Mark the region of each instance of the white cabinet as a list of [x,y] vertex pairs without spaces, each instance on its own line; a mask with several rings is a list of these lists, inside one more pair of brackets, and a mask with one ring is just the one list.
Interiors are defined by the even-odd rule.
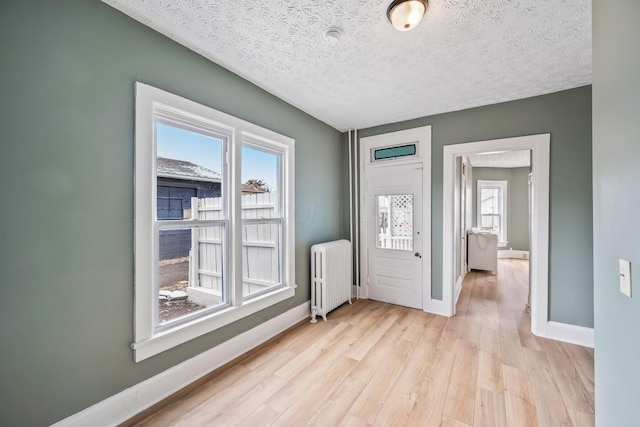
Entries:
[[497,272],[497,254],[498,236],[492,232],[488,232],[475,230],[470,230],[467,237],[468,251],[468,269],[485,270],[490,271],[495,275]]

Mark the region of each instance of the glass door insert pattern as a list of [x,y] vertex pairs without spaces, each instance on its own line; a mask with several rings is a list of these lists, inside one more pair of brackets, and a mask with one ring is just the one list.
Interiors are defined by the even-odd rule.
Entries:
[[398,195],[380,195],[376,196],[377,215],[377,229],[378,233],[377,248],[384,249],[411,251],[413,250],[413,219],[414,205],[413,194],[400,194]]

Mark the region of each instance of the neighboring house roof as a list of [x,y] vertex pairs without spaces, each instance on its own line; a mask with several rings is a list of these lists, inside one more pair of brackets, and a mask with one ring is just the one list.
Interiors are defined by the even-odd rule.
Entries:
[[156,168],[158,176],[185,179],[205,181],[211,181],[220,182],[222,177],[219,173],[188,161],[166,158],[158,156],[156,160]]
[[255,183],[253,184],[242,184],[242,193],[263,193],[268,192],[268,190],[264,188],[259,186],[260,185]]

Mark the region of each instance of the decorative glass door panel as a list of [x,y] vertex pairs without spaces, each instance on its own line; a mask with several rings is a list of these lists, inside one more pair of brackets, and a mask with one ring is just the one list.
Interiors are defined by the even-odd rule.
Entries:
[[380,195],[376,196],[377,215],[377,227],[378,231],[377,236],[376,247],[380,249],[387,249],[411,251],[413,250],[414,199],[412,194],[398,194],[394,195]]

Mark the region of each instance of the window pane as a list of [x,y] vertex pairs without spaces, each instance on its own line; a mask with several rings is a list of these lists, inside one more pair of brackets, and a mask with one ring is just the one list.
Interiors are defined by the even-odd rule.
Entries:
[[[183,195],[183,193],[182,188],[178,187],[169,187],[169,197],[175,199],[181,199]],[[162,161],[161,164],[165,166],[169,164],[169,162]]]
[[170,208],[168,212],[169,212],[169,219],[180,220],[178,219],[183,219],[183,213],[182,209],[172,209]]
[[281,284],[281,259],[280,255],[281,227],[280,223],[264,223],[260,224],[244,224],[242,231],[243,247],[242,245],[243,260],[242,271],[243,285],[242,296],[245,297],[252,295]]
[[492,229],[498,231],[500,222],[500,216],[498,215],[484,215],[480,218],[482,219],[481,228],[486,229]]
[[166,323],[204,309],[224,304],[227,297],[223,283],[223,225],[197,228],[172,230],[160,230],[159,235],[159,285],[158,294],[159,304],[157,324],[162,325]]
[[383,249],[391,249],[413,251],[413,194],[403,194],[401,195],[381,195],[377,196],[377,225],[378,231],[377,247]]
[[[218,198],[222,197],[221,184],[223,142],[221,138],[217,138],[204,134],[190,131],[161,122],[157,122],[156,127],[156,149],[157,153],[156,162],[157,188],[157,219],[191,219],[191,198],[195,197],[204,198]],[[169,211],[164,211],[168,202]]]
[[197,192],[196,188],[183,188],[183,198],[190,203],[190,199],[191,197],[195,197],[197,196]]
[[496,188],[481,188],[481,214],[497,214],[500,212],[499,207],[499,201],[500,199],[499,194],[500,190]]
[[502,231],[504,214],[504,191],[503,186],[490,183],[480,185],[479,195],[480,199],[480,220],[479,227],[480,227],[486,230],[493,230],[502,240],[504,237],[504,229]]
[[160,198],[160,197],[167,198],[169,197],[170,190],[169,187],[165,186],[162,186],[158,185],[157,188],[157,197]]
[[[241,171],[242,187],[242,219],[272,219],[281,217],[279,198],[279,186],[281,161],[280,155],[250,146],[242,146],[242,167]],[[280,255],[281,229],[281,224],[274,222],[243,224],[242,233],[242,275],[243,279],[242,296],[247,297],[281,284],[281,259]]]
[[279,200],[280,155],[251,147],[243,146],[242,151],[242,166],[241,170],[242,188],[242,199],[243,219],[248,218],[275,218],[281,216],[278,200]]

